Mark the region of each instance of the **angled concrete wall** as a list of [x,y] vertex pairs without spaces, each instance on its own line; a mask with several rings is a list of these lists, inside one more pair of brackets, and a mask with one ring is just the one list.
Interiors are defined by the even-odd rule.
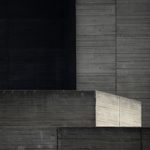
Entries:
[[[50,150],[57,150],[58,146],[57,144],[58,132],[58,127],[85,127],[108,126],[120,126],[114,121],[117,124],[112,124],[112,121],[114,118],[112,114],[112,106],[119,108],[115,101],[117,96],[96,91],[34,91],[0,91],[0,150],[8,149],[9,150],[23,150],[28,149],[33,150],[37,149],[44,150],[52,149]],[[130,122],[130,124],[127,122],[123,122],[123,125],[133,126],[132,110],[124,109],[129,111],[122,115],[124,116],[128,116],[129,120],[124,120]],[[102,121],[97,123],[97,117],[107,119],[103,121],[106,123],[104,125]],[[133,100],[125,100],[126,104],[130,103],[133,106],[138,104],[136,103],[131,103]]]
[[141,102],[136,100],[130,99],[129,99],[115,95],[110,94],[98,91],[96,91],[96,126],[122,126],[141,127],[142,125],[142,110]]

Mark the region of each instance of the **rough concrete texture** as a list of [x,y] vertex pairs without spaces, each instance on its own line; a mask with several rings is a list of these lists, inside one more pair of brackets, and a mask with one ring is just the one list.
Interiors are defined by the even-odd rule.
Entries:
[[55,128],[37,127],[39,128],[33,127],[1,127],[0,130],[0,150],[37,150],[57,150],[57,129]]
[[[116,96],[96,91],[52,91],[46,90],[48,91],[0,91],[0,150],[24,150],[26,149],[33,150],[37,149],[42,150],[57,150],[59,141],[57,141],[58,137],[58,127],[86,127],[107,126],[111,125],[115,126],[119,126],[118,121],[118,117],[116,120],[116,114],[118,109],[118,100],[116,100]],[[96,146],[104,146],[97,143],[100,143],[105,145],[104,142],[98,139],[97,140],[91,137],[90,145],[94,144],[96,148]],[[127,117],[130,118],[127,122],[122,122],[126,125],[132,125],[133,122],[132,113],[124,111],[126,116],[131,115]],[[83,144],[83,149],[87,141],[81,141],[75,146],[79,146]],[[95,131],[89,131],[91,136],[95,134]],[[104,132],[105,136],[109,136],[109,132]],[[114,130],[112,136],[118,133]],[[116,111],[115,113],[111,113],[113,109]],[[130,138],[130,134],[128,135],[128,132],[125,132]],[[81,131],[81,137],[84,136]],[[133,106],[137,104],[133,102]],[[86,129],[82,128],[83,132]],[[130,102],[128,99],[127,104]],[[101,119],[104,122],[100,122]],[[73,141],[77,143],[77,140]],[[73,136],[76,137],[75,133]],[[131,121],[130,124],[127,123]],[[72,142],[70,140],[70,145]],[[132,140],[132,138],[129,139]],[[64,147],[61,148],[64,149]]]
[[142,131],[142,140],[143,150],[150,150],[150,128],[143,128]]
[[141,102],[136,100],[124,98],[125,97],[119,97],[119,110],[120,122],[120,126],[126,126],[137,127],[135,126],[141,127],[142,125],[142,109]]
[[0,126],[38,126],[61,127],[85,127],[106,126],[141,126],[141,102],[129,99],[98,91],[52,91],[46,90],[48,91],[0,91]]
[[76,24],[77,28],[76,35],[76,42],[77,68],[76,74],[77,78],[77,89],[80,90],[94,90],[96,89],[102,91],[100,90],[107,92],[115,93],[115,57],[115,39],[116,41],[115,32],[115,27],[116,29],[115,20],[115,0],[76,0]]
[[141,129],[139,128],[61,128],[63,129],[59,129],[58,136],[59,145],[58,146],[58,150],[79,150],[83,149],[94,150],[98,149],[99,150],[146,150],[141,148]]
[[143,106],[142,120],[144,127],[150,127],[150,0],[76,0],[76,4],[77,36],[76,35],[77,43],[77,90],[98,90],[116,94],[122,96],[127,97],[133,99],[141,100],[143,103],[142,108]]
[[93,91],[90,92],[86,91],[87,92],[79,91],[51,91],[49,90],[45,91],[40,90],[42,91],[0,91],[0,126],[36,126],[59,127],[94,127],[95,125],[95,92]]
[[94,150],[96,149],[101,150],[149,150],[150,148],[150,128],[121,128],[123,127],[117,128],[112,128],[108,127],[106,128],[103,127],[99,128],[59,128],[58,131],[58,150],[79,150],[83,149]]
[[94,150],[96,149],[101,150],[149,150],[150,148],[150,143],[149,145],[150,137],[150,129],[148,128],[108,128],[110,127],[104,128],[105,127],[97,128],[54,128],[46,127],[48,128],[38,127],[39,128],[31,127],[1,127],[0,130],[0,150],[79,150],[83,149]]
[[142,114],[141,108],[142,110],[141,102],[136,100],[130,99],[129,99],[115,95],[110,94],[98,91],[96,91],[96,126],[115,126],[140,127],[142,126],[142,121],[141,123],[142,118]]

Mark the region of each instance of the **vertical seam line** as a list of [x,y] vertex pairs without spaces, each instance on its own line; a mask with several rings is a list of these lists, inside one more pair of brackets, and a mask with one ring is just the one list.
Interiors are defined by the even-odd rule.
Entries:
[[117,94],[117,0],[115,0],[115,94]]

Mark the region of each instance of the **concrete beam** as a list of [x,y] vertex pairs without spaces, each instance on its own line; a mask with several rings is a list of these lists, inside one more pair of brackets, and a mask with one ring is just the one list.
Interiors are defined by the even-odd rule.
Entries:
[[48,91],[0,91],[0,126],[34,126],[63,127],[85,127],[108,126],[137,126],[137,127],[141,126],[141,102],[135,100],[129,99],[106,93],[98,91],[52,91],[46,90]]
[[[79,150],[83,149],[94,150],[96,149],[101,150],[134,150],[149,150],[150,146],[148,143],[149,136],[148,138],[147,135],[149,135],[143,132],[142,134],[142,129],[140,128],[106,128],[100,127],[102,128],[62,128],[58,129],[58,150]],[[141,143],[144,142],[144,144]],[[150,130],[149,128],[148,131]]]

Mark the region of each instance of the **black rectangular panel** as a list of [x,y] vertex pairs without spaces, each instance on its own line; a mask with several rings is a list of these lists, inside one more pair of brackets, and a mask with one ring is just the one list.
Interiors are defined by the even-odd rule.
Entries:
[[0,1],[0,7],[4,8],[0,10],[2,11],[0,17],[0,51],[1,55],[0,64],[0,82],[0,89],[58,89],[75,89],[75,72],[76,68],[75,61],[76,60],[75,53],[75,4],[74,0],[65,0],[45,1],[23,0],[24,1],[15,0],[13,1],[9,0],[7,1]]

